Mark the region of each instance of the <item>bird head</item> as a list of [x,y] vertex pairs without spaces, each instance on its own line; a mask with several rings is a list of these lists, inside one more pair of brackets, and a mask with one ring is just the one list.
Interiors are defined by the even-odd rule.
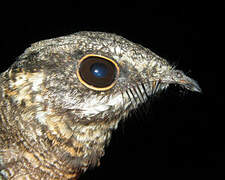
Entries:
[[24,54],[20,56],[20,60],[15,64],[16,68],[21,67],[25,73],[21,73],[18,79],[22,77],[26,79],[26,74],[28,74],[27,80],[32,87],[32,90],[40,90],[41,92],[35,99],[35,101],[45,101],[47,108],[60,112],[67,112],[74,113],[75,121],[87,123],[98,121],[111,121],[111,115],[121,115],[126,116],[132,108],[137,108],[137,105],[146,101],[148,97],[166,88],[171,84],[177,84],[189,90],[200,92],[201,90],[196,81],[188,77],[182,71],[177,70],[164,59],[160,57],[148,49],[138,44],[133,43],[122,37],[114,34],[98,32],[80,32],[68,36],[37,42],[27,49]]

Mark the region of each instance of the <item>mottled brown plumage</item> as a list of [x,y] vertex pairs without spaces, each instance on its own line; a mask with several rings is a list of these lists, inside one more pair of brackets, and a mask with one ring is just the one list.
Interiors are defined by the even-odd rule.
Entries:
[[[145,102],[149,97],[162,90],[167,88],[169,84],[178,84],[191,91],[200,91],[199,87],[195,81],[185,75],[182,71],[176,70],[165,60],[155,54],[150,50],[114,34],[95,32],[80,32],[71,35],[43,41],[35,43],[23,53],[11,67],[0,75],[0,177],[6,179],[76,179],[91,166],[100,166],[100,159],[104,154],[104,149],[110,139],[112,130],[116,128],[120,120],[126,118],[129,112],[140,104]],[[114,72],[112,77],[104,79],[111,81],[103,85],[100,80],[95,86],[95,81],[89,84],[92,79],[83,74],[82,63],[81,59],[87,56],[97,58],[96,62],[107,62]]]

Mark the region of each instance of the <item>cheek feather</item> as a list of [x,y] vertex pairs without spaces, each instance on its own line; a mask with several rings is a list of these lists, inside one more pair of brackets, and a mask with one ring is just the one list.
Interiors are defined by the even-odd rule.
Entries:
[[94,95],[87,98],[88,99],[83,98],[83,101],[79,103],[79,105],[74,108],[78,108],[83,116],[88,118],[94,116],[98,114],[103,113],[110,111],[118,111],[118,109],[123,109],[124,107],[124,101],[122,93],[117,93],[112,95],[103,97],[104,96],[98,96]]

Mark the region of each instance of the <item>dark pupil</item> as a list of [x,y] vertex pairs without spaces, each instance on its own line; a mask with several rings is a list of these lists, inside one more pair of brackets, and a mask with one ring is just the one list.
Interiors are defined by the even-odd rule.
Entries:
[[116,69],[115,65],[110,61],[101,57],[91,56],[89,57],[88,57],[81,62],[79,69],[79,73],[83,81],[84,81],[88,84],[98,88],[102,88],[106,87],[110,85],[114,82],[116,75],[117,70]]
[[105,64],[97,63],[96,63],[92,65],[91,68],[92,69],[90,69],[94,76],[96,76],[98,78],[102,78],[106,76],[107,74],[107,70],[108,72],[107,67]]

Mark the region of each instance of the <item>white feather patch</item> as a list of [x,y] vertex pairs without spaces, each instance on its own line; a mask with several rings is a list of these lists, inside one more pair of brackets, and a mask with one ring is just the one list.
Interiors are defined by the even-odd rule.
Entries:
[[113,96],[110,97],[110,99],[105,98],[101,98],[97,96],[94,96],[87,99],[89,100],[88,102],[84,102],[79,105],[81,107],[79,107],[86,116],[93,116],[99,113],[106,111],[113,106],[115,110],[121,106],[123,105],[123,98],[121,93],[118,93]]

